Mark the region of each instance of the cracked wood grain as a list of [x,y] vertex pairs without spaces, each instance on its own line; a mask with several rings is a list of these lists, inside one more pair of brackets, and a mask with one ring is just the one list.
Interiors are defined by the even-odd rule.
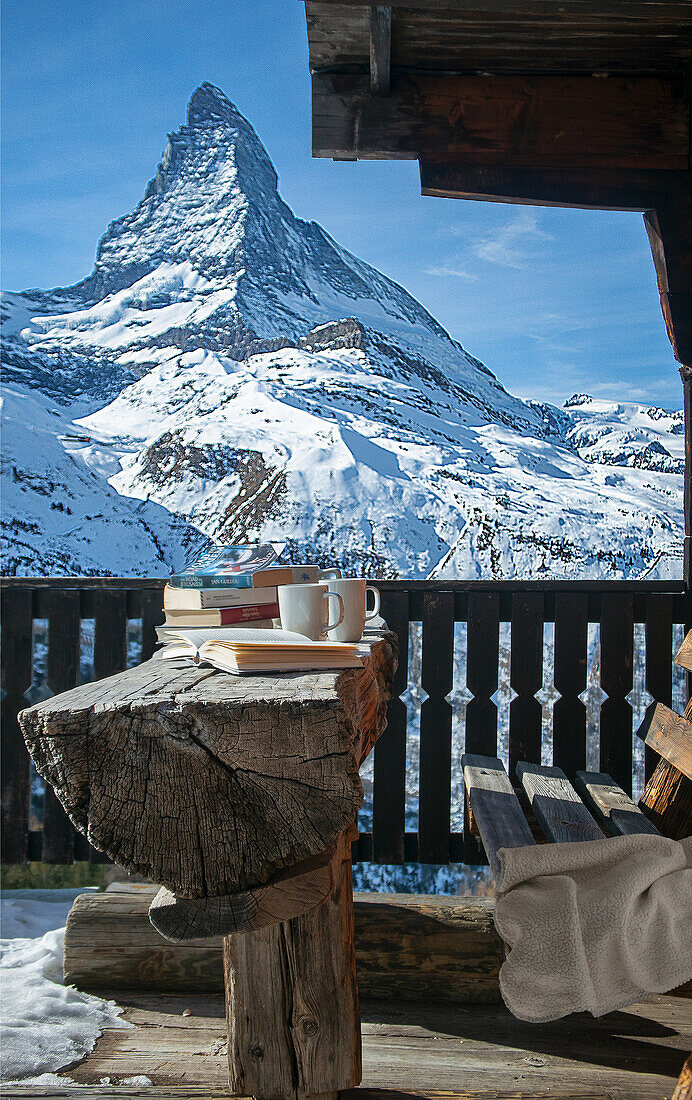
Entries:
[[94,684],[78,687],[21,712],[20,723],[26,744],[40,774],[52,785],[75,826],[87,836],[91,844],[123,867],[158,882],[180,898],[199,899],[241,893],[271,884],[287,870],[333,849],[339,836],[352,822],[364,798],[358,768],[384,728],[396,660],[396,636],[387,632],[373,639],[364,668],[337,672],[236,677],[207,668],[152,660]]
[[337,844],[336,848],[288,869],[266,886],[235,894],[194,900],[179,897],[162,886],[149,906],[149,921],[168,941],[180,943],[205,937],[212,937],[256,931],[269,925],[291,919],[315,908],[324,902],[332,891],[341,863],[352,840],[357,838],[357,830],[353,829],[342,835],[346,840]]
[[232,1094],[287,1100],[306,1100],[358,1085],[361,1079],[361,1035],[354,941],[353,903],[349,832],[344,833],[336,852],[334,888],[323,905],[300,916],[245,935],[229,935],[222,939],[227,1007],[229,1080]]

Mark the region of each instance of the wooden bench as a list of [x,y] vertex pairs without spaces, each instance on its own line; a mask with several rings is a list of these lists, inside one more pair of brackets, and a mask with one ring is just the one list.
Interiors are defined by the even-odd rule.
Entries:
[[[637,806],[607,773],[577,771],[573,785],[560,768],[518,762],[516,772],[546,842],[586,841],[610,836],[648,833],[679,839],[692,834],[692,703],[691,699],[682,717],[664,705],[655,701],[648,709],[637,735],[661,758]],[[500,847],[517,847],[535,843],[533,832],[522,810],[520,802],[501,761],[495,758],[466,754],[462,759],[472,832],[480,836],[493,873],[497,877],[500,867],[497,852]],[[675,658],[675,663],[692,673],[692,634],[690,630]]]
[[[637,806],[607,773],[577,771],[573,785],[560,768],[518,762],[516,772],[545,840],[552,843],[595,840],[610,836],[640,834],[664,835],[673,839],[680,839],[692,834],[692,699],[682,717],[660,703],[652,703],[637,734],[661,757]],[[500,869],[498,850],[535,844],[536,840],[502,762],[496,758],[465,754],[462,759],[471,828],[481,839],[493,874],[497,879]],[[689,1058],[683,1067],[673,1100],[692,1100],[692,1069]],[[692,630],[674,660],[679,665],[692,672]],[[692,995],[692,982],[676,991],[686,996]]]
[[[596,840],[607,836],[637,833],[659,834],[659,830],[648,819],[642,811],[607,773],[577,771],[574,786],[560,768],[537,765],[522,761],[517,764],[517,773],[546,842],[562,842]],[[472,830],[480,836],[493,874],[496,878],[501,866],[496,852],[503,847],[519,847],[537,843],[503,764],[499,759],[466,754],[462,758],[465,785],[469,801]]]

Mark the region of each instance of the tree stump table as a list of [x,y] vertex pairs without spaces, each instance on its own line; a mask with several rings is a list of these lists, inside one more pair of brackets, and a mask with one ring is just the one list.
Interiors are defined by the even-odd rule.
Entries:
[[362,669],[237,677],[202,666],[154,659],[112,677],[65,692],[20,713],[20,725],[38,772],[50,783],[75,826],[113,861],[162,885],[150,908],[150,922],[169,939],[180,941],[212,935],[223,935],[231,1094],[269,1100],[337,1097],[338,1090],[356,1086],[361,1078],[361,1043],[354,945],[350,851],[363,791],[358,770],[385,726],[397,654],[396,636],[386,631],[373,634]]

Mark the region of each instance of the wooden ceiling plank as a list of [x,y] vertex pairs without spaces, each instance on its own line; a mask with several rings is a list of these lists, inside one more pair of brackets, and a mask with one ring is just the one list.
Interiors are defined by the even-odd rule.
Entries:
[[519,167],[587,167],[677,170],[688,168],[690,143],[690,111],[680,81],[651,77],[601,79],[587,76],[564,77],[400,76],[393,78],[390,97],[371,96],[367,77],[322,74],[313,76],[313,152],[315,156],[355,156],[359,158],[405,159],[434,157]]
[[[488,14],[505,16],[521,13],[530,15],[545,14],[609,15],[623,16],[628,15],[641,19],[676,18],[683,22],[690,22],[688,0],[390,0],[390,6],[396,9],[415,9],[427,11],[432,19],[441,12]],[[334,11],[369,7],[371,0],[308,0],[307,7],[311,12]]]
[[[559,72],[561,56],[571,69],[583,61],[583,71],[588,72],[595,63],[620,69],[664,71],[672,62],[692,59],[692,2],[649,5],[619,1],[585,6],[582,0],[576,8],[567,3],[545,3],[541,0],[516,0],[496,9],[485,0],[475,0],[476,6],[464,10],[395,5],[396,16],[391,25],[391,67],[440,68],[471,71],[476,67],[490,71],[511,67],[513,57],[526,70],[543,68],[548,55],[553,68]],[[311,72],[369,63],[371,10],[377,13],[383,5],[318,3],[308,0],[306,5]]]
[[369,44],[370,66],[370,88],[374,95],[388,95],[390,88],[391,38],[391,7],[384,5],[372,5],[370,9],[370,37]]

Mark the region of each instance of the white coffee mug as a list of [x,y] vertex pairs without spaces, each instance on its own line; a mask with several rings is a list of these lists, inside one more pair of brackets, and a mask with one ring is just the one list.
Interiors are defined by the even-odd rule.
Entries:
[[[327,632],[341,624],[344,617],[344,602],[340,595],[330,590],[328,583],[312,583],[283,585],[278,587],[278,601],[282,629],[299,633],[315,641],[325,640]],[[338,618],[329,623],[329,599],[338,601]]]
[[[329,580],[329,590],[342,597],[344,608],[343,621],[328,629],[329,641],[348,642],[357,642],[361,640],[366,622],[379,614],[380,608],[380,595],[377,589],[366,584],[364,579],[341,578]],[[374,605],[371,611],[367,611],[367,592],[372,592],[374,597]]]

